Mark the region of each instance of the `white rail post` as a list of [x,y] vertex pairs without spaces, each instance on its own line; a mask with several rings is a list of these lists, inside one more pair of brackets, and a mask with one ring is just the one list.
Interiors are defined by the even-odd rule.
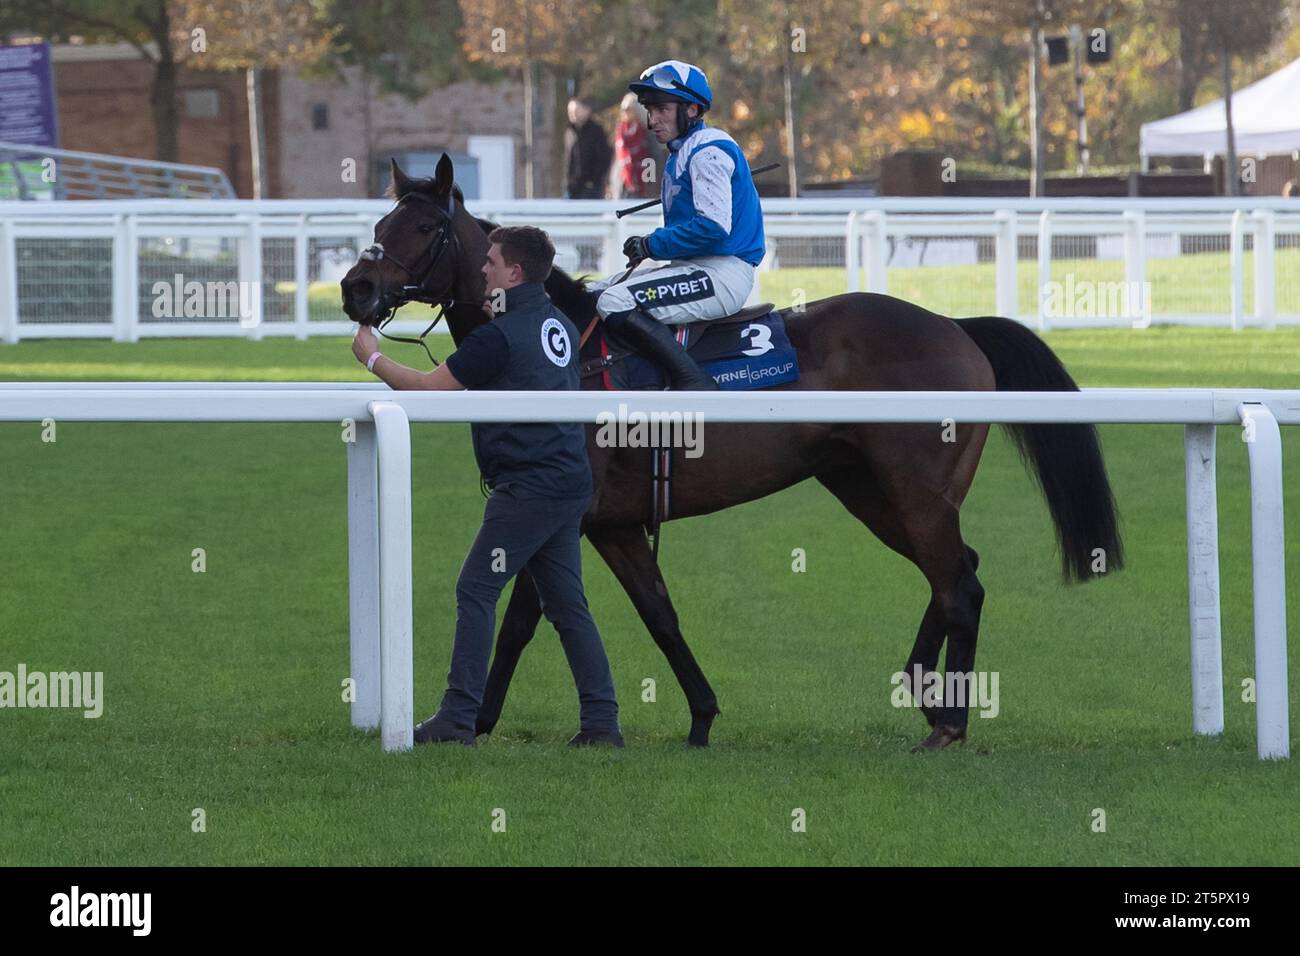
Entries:
[[861,234],[857,224],[860,211],[853,211],[847,214],[845,224],[845,257],[847,284],[846,291],[851,293],[860,291],[862,287],[861,277],[862,261],[862,243]]
[[11,220],[0,218],[0,340],[7,344],[17,344],[19,327],[16,273],[17,269],[16,244]]
[[1230,231],[1230,270],[1231,292],[1231,327],[1234,331],[1242,329],[1244,312],[1244,266],[1243,243],[1244,211],[1239,209],[1232,213]]
[[867,277],[867,291],[875,293],[885,294],[888,290],[887,266],[888,267],[886,217],[882,211],[873,210],[864,214],[862,218],[866,225],[867,255],[868,262]]
[[378,465],[375,423],[368,420],[356,420],[353,424],[355,440],[347,444],[350,667],[354,696],[351,706],[351,726],[366,730],[378,729],[381,715],[380,588]]
[[381,740],[385,752],[413,749],[413,675],[412,564],[410,427],[405,411],[399,404],[375,401],[367,404],[375,424],[378,458],[381,687]]
[[1123,213],[1125,224],[1124,244],[1125,252],[1125,281],[1129,293],[1125,298],[1131,314],[1127,316],[1135,327],[1144,328],[1151,324],[1150,303],[1145,294],[1146,282],[1146,219],[1143,210],[1128,210]]
[[297,226],[294,238],[294,269],[295,305],[293,319],[296,339],[305,341],[308,337],[309,304],[308,287],[309,274],[308,261],[308,237],[306,231],[307,216],[305,214],[297,216]]
[[[602,243],[601,264],[600,268],[603,273],[608,275],[621,270],[618,264],[622,258],[622,246],[630,234],[627,229],[625,219],[618,218],[613,212],[601,214],[602,224],[605,228],[605,237]],[[626,269],[626,262],[621,268]]]
[[1275,294],[1275,215],[1272,209],[1255,210],[1256,228],[1254,234],[1254,312],[1259,324],[1267,329],[1274,329],[1276,325]]
[[1039,223],[1037,258],[1038,268],[1037,325],[1038,331],[1045,331],[1050,328],[1050,319],[1047,306],[1051,276],[1052,212],[1046,209],[1040,214]]
[[130,321],[127,287],[130,281],[126,261],[128,241],[127,223],[130,217],[130,213],[122,213],[114,216],[114,228],[112,252],[113,271],[112,278],[112,314],[111,321],[113,342],[130,342]]
[[1224,721],[1216,480],[1216,430],[1214,424],[1185,425],[1186,521],[1187,525],[1188,595],[1190,619],[1193,729],[1196,734],[1215,735],[1223,733]]
[[139,240],[138,219],[135,214],[131,213],[125,217],[125,226],[122,236],[124,244],[123,256],[124,278],[123,294],[124,298],[125,341],[133,343],[140,340],[140,291],[139,268]]
[[[251,312],[246,326],[242,312],[239,317],[241,327],[247,328],[250,341],[260,341],[263,337],[263,257],[261,220],[258,215],[247,216],[247,255],[240,258],[240,266],[244,274],[239,277],[242,281],[251,283]],[[238,300],[242,304],[243,298],[242,293]]]
[[1008,210],[1000,210],[994,215],[998,225],[996,241],[996,314],[1008,318],[1019,319],[1018,284],[1017,272],[1018,262],[1016,212]]
[[1251,489],[1251,526],[1255,645],[1255,675],[1257,726],[1257,751],[1260,759],[1289,759],[1289,735],[1283,514],[1282,451],[1279,425],[1268,406],[1261,403],[1241,402],[1237,409],[1244,428],[1243,439],[1247,444]]

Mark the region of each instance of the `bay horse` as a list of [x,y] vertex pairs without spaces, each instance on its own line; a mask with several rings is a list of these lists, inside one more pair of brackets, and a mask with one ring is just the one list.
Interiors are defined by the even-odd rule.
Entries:
[[[963,694],[936,697],[911,684],[917,667],[932,690],[942,645],[947,640],[946,674],[972,679],[984,591],[977,576],[980,556],[963,541],[958,514],[975,475],[990,427],[986,424],[851,423],[718,423],[709,425],[708,455],[688,459],[680,448],[673,451],[673,519],[702,515],[761,498],[814,478],[887,546],[910,560],[923,572],[932,593],[902,673],[931,729],[915,749],[940,750],[967,737],[969,701]],[[1077,391],[1077,386],[1053,351],[1025,325],[1002,317],[951,319],[886,294],[848,293],[809,303],[802,311],[780,310],[801,369],[799,381],[778,388],[821,390]],[[483,266],[492,224],[466,212],[450,159],[444,154],[432,178],[411,179],[393,162],[391,195],[397,204],[375,227],[375,243],[342,280],[344,311],[355,321],[373,326],[408,300],[440,305],[456,345],[486,318]],[[587,425],[587,441],[595,488],[582,530],[622,585],[685,692],[691,719],[688,744],[706,747],[718,708],[716,696],[680,631],[677,614],[645,532],[652,494],[651,449],[596,446],[594,424]],[[1054,524],[1065,583],[1087,581],[1100,548],[1110,571],[1124,566],[1115,503],[1093,424],[1015,424],[1007,426],[1023,462],[1041,489]],[[499,719],[509,683],[543,613],[536,589],[526,570],[519,572],[501,624],[476,732],[491,733]],[[555,268],[544,285],[552,300],[582,330],[594,319],[596,292]],[[581,355],[590,359],[597,337],[592,335]],[[584,388],[600,388],[599,376],[584,381]]]

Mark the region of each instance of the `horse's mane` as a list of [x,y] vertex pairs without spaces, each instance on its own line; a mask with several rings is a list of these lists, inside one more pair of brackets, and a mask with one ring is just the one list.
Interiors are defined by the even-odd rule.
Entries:
[[545,283],[546,290],[553,303],[581,329],[581,324],[595,315],[597,293],[586,289],[586,276],[575,278],[570,276],[562,270],[553,267]]

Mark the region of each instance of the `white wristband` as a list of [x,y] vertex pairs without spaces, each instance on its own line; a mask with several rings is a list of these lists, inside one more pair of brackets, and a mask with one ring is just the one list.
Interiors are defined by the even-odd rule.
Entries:
[[367,370],[373,373],[374,366],[377,361],[382,355],[381,351],[376,350],[369,357],[366,363]]

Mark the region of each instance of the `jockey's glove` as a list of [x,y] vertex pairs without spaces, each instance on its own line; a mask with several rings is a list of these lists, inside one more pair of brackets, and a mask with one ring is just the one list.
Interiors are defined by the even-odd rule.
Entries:
[[647,236],[631,236],[624,242],[623,251],[628,260],[630,265],[634,266],[644,260],[652,257],[648,247]]

